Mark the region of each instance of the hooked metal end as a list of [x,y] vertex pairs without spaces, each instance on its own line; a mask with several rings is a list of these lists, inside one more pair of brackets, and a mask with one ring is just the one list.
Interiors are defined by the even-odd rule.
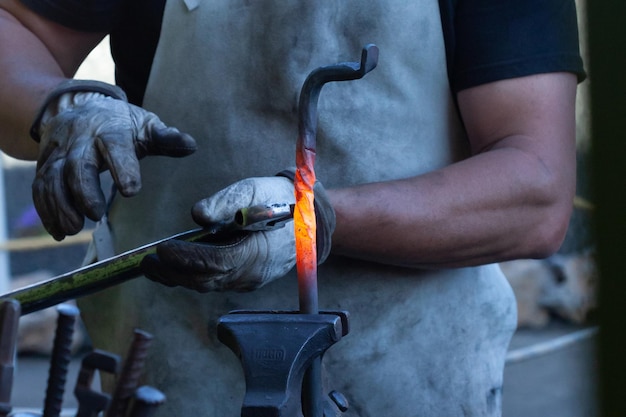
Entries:
[[379,55],[379,48],[374,44],[368,44],[362,49],[360,68],[359,70],[362,76],[363,76],[372,70],[377,66]]

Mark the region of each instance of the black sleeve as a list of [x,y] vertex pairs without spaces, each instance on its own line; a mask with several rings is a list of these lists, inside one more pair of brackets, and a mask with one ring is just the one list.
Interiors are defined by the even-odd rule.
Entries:
[[162,19],[166,0],[134,0],[126,2],[120,23],[115,30],[111,32],[111,53],[116,64],[115,75],[117,84],[124,89],[131,103],[141,105],[149,77],[154,56],[160,35]]
[[37,13],[57,23],[75,30],[91,32],[109,32],[116,24],[119,18],[119,12],[124,0],[19,0],[27,7]]
[[457,92],[466,88],[494,81],[540,73],[565,71],[576,73],[580,82],[586,77],[579,51],[579,43],[575,0],[448,0],[447,3],[454,3],[453,15],[449,15],[444,19],[442,13],[442,22],[445,30],[447,25],[452,28],[452,32],[445,35],[448,46],[448,69],[453,91]]
[[115,71],[116,83],[124,89],[131,103],[141,105],[160,31],[165,0],[19,0],[35,12],[61,25],[77,30],[110,33],[111,51],[116,66]]

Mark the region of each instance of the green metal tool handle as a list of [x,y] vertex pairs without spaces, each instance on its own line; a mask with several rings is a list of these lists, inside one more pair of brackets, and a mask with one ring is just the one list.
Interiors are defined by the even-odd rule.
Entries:
[[238,210],[233,221],[220,223],[214,228],[196,229],[174,235],[84,267],[14,291],[0,296],[0,302],[11,299],[16,300],[21,304],[21,311],[22,315],[41,310],[66,301],[94,293],[137,277],[141,275],[140,265],[143,258],[148,255],[156,253],[156,248],[159,244],[172,239],[184,240],[190,242],[196,241],[222,234],[245,231],[251,232],[258,231],[266,231],[282,227],[292,218],[293,210],[292,204],[275,204],[248,207]]
[[190,241],[198,240],[211,233],[201,229],[195,229],[166,238],[129,251],[105,260],[100,261],[32,285],[24,287],[0,296],[0,302],[10,299],[17,300],[21,305],[21,311],[22,315],[41,310],[69,300],[91,294],[126,281],[141,275],[140,264],[145,256],[156,252],[156,245],[171,239],[178,239]]

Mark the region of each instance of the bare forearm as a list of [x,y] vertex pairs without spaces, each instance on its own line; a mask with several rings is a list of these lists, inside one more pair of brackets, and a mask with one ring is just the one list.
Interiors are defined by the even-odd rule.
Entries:
[[[370,184],[330,192],[337,215],[337,227],[333,237],[334,253],[391,264],[419,267],[448,267],[467,266],[523,257],[541,257],[556,249],[566,232],[574,190],[573,164],[561,171],[549,171],[540,159],[516,147],[502,146],[435,172],[413,178],[391,182]],[[511,138],[512,142],[525,140],[525,138]],[[572,147],[569,153],[573,160]]]
[[390,264],[419,267],[448,267],[469,266],[512,259],[547,256],[558,249],[567,230],[575,189],[575,111],[576,77],[567,73],[547,73],[489,83],[462,91],[456,96],[474,156],[434,172],[412,178],[331,191],[330,195],[337,214],[337,225],[333,238],[334,253]]
[[65,79],[73,75],[81,61],[91,48],[102,38],[103,34],[81,34],[68,30],[50,22],[44,21],[31,13],[15,1],[0,0],[0,70],[3,75],[0,79],[0,149],[4,152],[20,159],[35,159],[37,155],[36,143],[29,138],[28,131],[37,111],[48,92]]
[[0,134],[2,151],[19,158],[32,159],[36,157],[36,145],[32,140],[28,140],[28,131],[39,105],[48,91],[58,80],[63,78],[63,73],[43,44],[15,18],[7,12],[0,9],[0,38],[9,40],[0,44],[0,70],[4,76],[0,80]]

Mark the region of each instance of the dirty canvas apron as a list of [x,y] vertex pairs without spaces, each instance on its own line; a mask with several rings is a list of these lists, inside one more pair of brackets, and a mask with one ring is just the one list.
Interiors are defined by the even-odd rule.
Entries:
[[[362,46],[374,42],[380,49],[379,66],[361,80],[328,84],[322,90],[319,106],[317,177],[328,188],[410,177],[443,167],[466,155],[465,141],[448,85],[439,11],[436,0],[168,0],[159,44],[145,98],[145,107],[157,113],[165,122],[193,135],[199,143],[199,152],[182,160],[154,157],[142,160],[143,188],[138,197],[118,200],[110,216],[119,252],[168,235],[195,227],[188,213],[192,204],[240,179],[253,176],[270,176],[295,162],[298,93],[307,74],[316,67],[347,61],[359,61]],[[346,395],[352,407],[343,415],[364,417],[461,416],[499,416],[504,354],[516,322],[513,295],[497,266],[431,271],[394,267],[332,256],[319,270],[320,309],[350,311],[351,333],[328,351],[324,360],[333,387]],[[231,351],[216,339],[215,325],[219,317],[234,309],[297,309],[297,284],[294,271],[254,293],[222,293],[200,294],[180,288],[168,288],[141,278],[88,299],[83,307],[96,347],[124,352],[135,325],[156,335],[147,365],[146,382],[163,390],[169,398],[160,416],[238,417],[245,388],[239,363]]]

